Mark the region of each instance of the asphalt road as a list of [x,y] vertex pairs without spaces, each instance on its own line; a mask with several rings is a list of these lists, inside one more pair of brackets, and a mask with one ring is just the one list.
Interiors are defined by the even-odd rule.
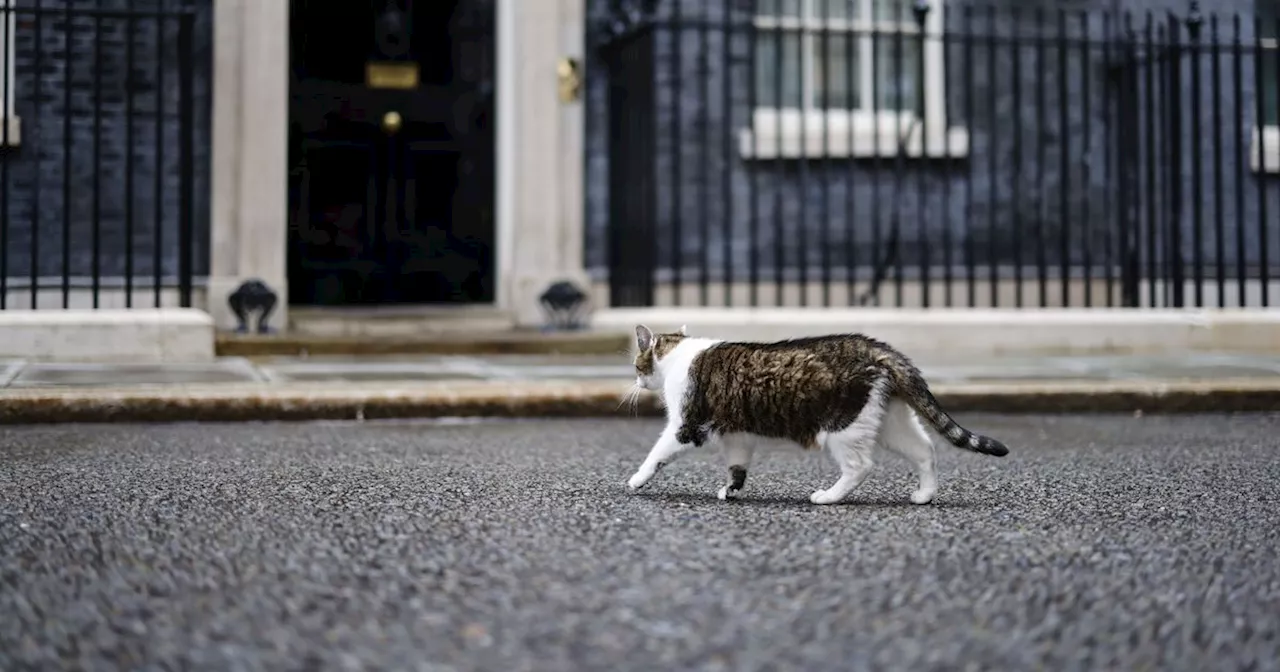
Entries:
[[657,421],[526,422],[477,425],[373,424],[0,428],[0,669],[397,669],[446,670],[1067,669],[1264,670],[1280,667],[1280,415],[1188,418],[961,418],[1009,443],[1012,455],[998,460],[940,448],[941,488],[933,506],[908,504],[913,482],[905,466],[888,458],[846,505],[819,508],[806,501],[810,492],[833,482],[837,472],[825,457],[797,452],[764,453],[752,470],[742,502],[714,499],[725,475],[714,453],[675,462],[638,496],[622,486],[658,431]]

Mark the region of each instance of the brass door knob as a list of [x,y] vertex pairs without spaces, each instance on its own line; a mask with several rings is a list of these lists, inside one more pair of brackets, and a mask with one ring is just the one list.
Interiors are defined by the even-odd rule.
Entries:
[[394,134],[399,131],[402,125],[402,116],[396,111],[388,111],[383,115],[382,122],[382,127],[385,133],[389,134]]

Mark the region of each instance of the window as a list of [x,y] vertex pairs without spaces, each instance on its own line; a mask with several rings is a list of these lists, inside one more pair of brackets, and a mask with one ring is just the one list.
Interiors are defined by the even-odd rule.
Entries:
[[1261,85],[1257,95],[1261,96],[1260,123],[1255,130],[1251,158],[1252,170],[1257,171],[1264,170],[1269,173],[1280,173],[1280,107],[1277,94],[1280,89],[1280,71],[1277,67],[1280,63],[1280,33],[1277,29],[1277,22],[1280,18],[1280,8],[1274,0],[1259,0],[1256,4],[1257,16],[1259,21],[1257,59],[1258,77]]
[[[924,25],[924,40],[910,0],[756,0],[755,32],[755,103],[750,126],[739,139],[744,156],[758,158],[842,156],[869,156],[875,154],[878,135],[880,155],[895,155],[900,136],[910,133],[906,151],[918,156],[925,147],[918,125],[922,121],[928,136],[927,148],[931,156],[963,155],[967,148],[967,136],[958,129],[946,129],[940,0],[933,0]],[[923,110],[920,103],[921,86],[925,92]]]
[[[15,62],[16,25],[15,12],[10,11],[16,0],[0,0],[0,95],[4,96],[0,103],[0,140],[0,144],[4,143],[3,127],[8,127],[8,145],[20,145],[20,120],[16,117],[15,106],[16,79],[14,66]],[[4,95],[4,81],[8,81],[7,95]]]

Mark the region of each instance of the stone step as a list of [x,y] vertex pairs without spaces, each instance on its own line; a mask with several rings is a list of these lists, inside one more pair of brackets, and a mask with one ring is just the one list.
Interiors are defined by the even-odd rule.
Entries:
[[374,355],[483,355],[516,354],[538,355],[559,354],[571,355],[604,354],[622,356],[630,346],[630,337],[627,333],[592,331],[564,332],[514,330],[482,330],[395,336],[322,335],[293,333],[270,335],[219,333],[216,340],[216,351],[219,357],[252,357],[282,356],[303,357],[325,355],[365,356]]

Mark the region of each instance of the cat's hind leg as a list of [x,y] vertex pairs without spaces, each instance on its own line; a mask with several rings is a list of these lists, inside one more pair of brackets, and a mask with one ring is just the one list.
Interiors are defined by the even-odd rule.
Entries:
[[886,409],[886,400],[882,385],[878,384],[873,387],[863,408],[855,420],[847,428],[828,434],[825,443],[833,459],[841,470],[841,476],[830,488],[814,492],[810,497],[811,503],[823,505],[838,503],[865,480],[874,466],[874,454]]
[[916,504],[929,504],[937,492],[936,453],[934,443],[913,410],[904,402],[896,399],[889,402],[881,435],[881,444],[887,449],[900,455],[913,465],[918,477],[918,486],[911,496],[911,501]]
[[754,452],[755,447],[749,437],[742,435],[727,435],[720,438],[722,451],[728,471],[728,481],[719,491],[717,496],[721,500],[736,498],[744,487],[747,474]]

